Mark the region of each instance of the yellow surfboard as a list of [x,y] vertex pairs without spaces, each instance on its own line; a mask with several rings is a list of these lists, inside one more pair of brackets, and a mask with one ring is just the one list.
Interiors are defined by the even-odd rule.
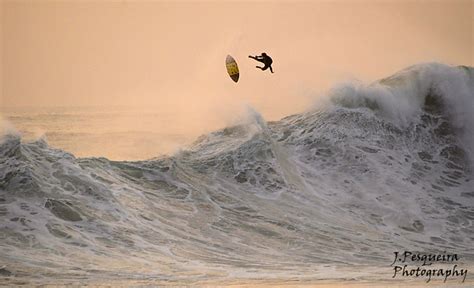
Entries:
[[239,71],[238,66],[235,60],[232,56],[228,55],[227,56],[226,61],[226,65],[227,71],[229,75],[234,82],[238,82],[239,76]]

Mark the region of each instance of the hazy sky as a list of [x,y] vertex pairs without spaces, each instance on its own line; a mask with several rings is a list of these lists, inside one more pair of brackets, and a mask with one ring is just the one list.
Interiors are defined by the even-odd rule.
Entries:
[[[419,62],[436,61],[456,65],[461,64],[474,65],[474,6],[473,1],[315,1],[299,2],[289,1],[181,2],[147,1],[2,1],[1,11],[2,101],[0,105],[10,106],[115,105],[147,106],[174,112],[180,117],[191,115],[213,115],[216,119],[236,111],[245,103],[262,112],[267,119],[274,119],[305,109],[316,95],[339,81],[354,78],[369,82],[387,76],[405,67]],[[246,56],[264,51],[273,57],[275,74],[254,69],[257,63]],[[225,58],[228,53],[237,58],[242,77],[237,85],[226,75]]]

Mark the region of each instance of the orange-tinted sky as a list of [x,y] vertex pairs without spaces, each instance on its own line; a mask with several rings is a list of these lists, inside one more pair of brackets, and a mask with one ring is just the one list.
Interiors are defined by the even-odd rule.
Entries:
[[[285,1],[231,2],[97,1],[2,1],[1,24],[3,28],[0,48],[2,52],[2,106],[121,105],[145,106],[174,111],[179,118],[189,115],[214,115],[218,118],[239,110],[242,104],[249,104],[262,112],[267,119],[274,119],[305,109],[315,95],[339,81],[352,78],[368,81],[387,76],[407,66],[420,62],[437,61],[449,64],[474,65],[473,35],[474,31],[474,1],[442,1],[313,1],[301,2]],[[273,57],[275,74],[254,69],[256,63],[246,56],[265,51]],[[240,65],[242,79],[235,85],[228,77],[225,70],[225,56],[232,53]]]

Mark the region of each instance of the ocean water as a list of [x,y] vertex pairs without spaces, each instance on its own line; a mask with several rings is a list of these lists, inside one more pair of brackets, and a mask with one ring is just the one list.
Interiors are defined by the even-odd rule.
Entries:
[[204,130],[189,126],[189,122],[184,123],[170,111],[167,115],[158,107],[152,108],[111,106],[113,107],[76,107],[9,107],[0,109],[0,115],[4,117],[15,130],[20,133],[24,142],[41,138],[47,141],[50,146],[70,152],[79,157],[103,157],[116,160],[140,160],[152,158],[165,154],[172,154],[181,147],[192,142]]
[[[472,270],[474,264],[474,204],[473,153],[474,69],[467,67],[452,67],[436,63],[416,65],[372,84],[341,84],[331,91],[325,106],[268,123],[255,111],[250,111],[249,122],[208,133],[172,155],[141,161],[115,161],[102,157],[82,158],[49,145],[50,136],[29,143],[16,134],[4,134],[0,146],[0,255],[4,283],[62,284],[81,283],[127,283],[132,285],[221,283],[226,284],[242,281],[304,281],[392,281],[394,252],[412,251],[422,253],[457,253],[460,257],[459,267]],[[472,271],[465,280],[472,284]],[[458,278],[447,283],[462,284]],[[393,281],[412,281],[410,277]]]

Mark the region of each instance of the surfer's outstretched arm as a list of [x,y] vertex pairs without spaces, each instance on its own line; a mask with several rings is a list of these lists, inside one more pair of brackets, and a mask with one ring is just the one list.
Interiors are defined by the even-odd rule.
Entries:
[[264,58],[261,56],[257,56],[259,55],[255,56],[249,55],[249,58],[255,59],[256,60],[260,60]]

